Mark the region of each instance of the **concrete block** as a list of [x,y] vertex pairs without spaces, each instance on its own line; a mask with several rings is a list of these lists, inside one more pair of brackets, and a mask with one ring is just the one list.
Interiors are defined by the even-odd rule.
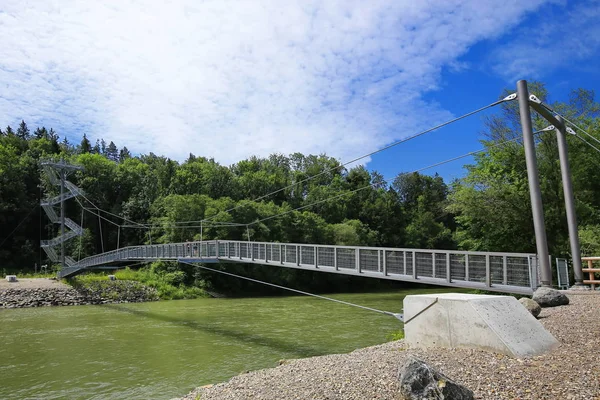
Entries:
[[502,296],[450,293],[448,294],[416,295],[405,296],[404,303],[405,339],[408,345],[415,347],[450,347],[473,348],[506,354],[518,358],[538,355],[549,351],[558,345],[558,341],[512,296]]
[[17,282],[17,278],[16,275],[6,275],[6,280],[9,282]]

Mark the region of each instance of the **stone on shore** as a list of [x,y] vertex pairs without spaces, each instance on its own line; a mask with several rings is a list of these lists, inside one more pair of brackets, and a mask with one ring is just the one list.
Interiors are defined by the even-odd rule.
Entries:
[[414,358],[410,358],[399,371],[400,389],[401,398],[407,400],[443,399],[466,400],[470,400],[474,399],[474,395],[471,390],[453,381],[449,378],[431,367],[421,360]]
[[542,308],[560,306],[569,304],[569,299],[566,295],[555,289],[546,287],[539,287],[534,293],[532,299],[539,304]]
[[526,297],[522,297],[524,298],[519,299],[519,301],[533,316],[537,318],[539,315],[541,311],[541,306],[535,301]]

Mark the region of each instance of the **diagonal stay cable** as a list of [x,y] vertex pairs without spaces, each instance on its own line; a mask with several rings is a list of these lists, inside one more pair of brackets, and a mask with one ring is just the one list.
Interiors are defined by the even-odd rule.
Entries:
[[93,215],[98,217],[118,227],[120,226],[120,225],[106,218],[100,214],[95,212],[91,209],[87,207],[85,207],[77,197],[77,195],[75,198],[77,202],[78,202],[82,209]]
[[[333,200],[373,187],[382,183],[381,181],[377,181],[354,190],[311,203],[306,205],[271,216],[260,219],[250,223],[247,225],[252,225],[288,214],[297,211],[307,208]],[[490,148],[496,147],[511,142],[521,140],[520,136],[513,139],[494,144],[486,148],[471,152],[446,160],[411,171],[399,174],[398,176],[408,175],[436,167],[442,165],[486,151]],[[391,179],[383,179],[384,182],[388,183]],[[535,132],[536,134],[540,132]]]
[[279,285],[243,276],[223,271],[210,268],[197,264],[196,264],[179,259],[178,262],[190,265],[213,272],[219,273],[253,282],[262,284],[289,291],[330,301],[371,311],[387,315],[392,316],[402,321],[402,314],[394,313],[360,305],[324,296],[318,295],[303,291],[286,287]]
[[559,113],[554,110],[548,105],[542,102],[541,105],[542,106],[549,111],[559,116],[565,121],[592,139],[600,144],[600,139],[597,138],[592,135],[586,130],[570,120],[565,116]]
[[[255,202],[258,201],[295,186],[301,184],[338,169],[371,156],[387,150],[391,148],[446,126],[500,104],[505,102],[514,100],[517,96],[511,95],[485,106],[452,119],[412,135],[408,137],[390,144],[382,148],[345,162],[338,166],[327,169],[321,172],[289,185],[261,196],[251,201]],[[235,210],[245,205],[239,205],[223,211],[227,212]],[[214,215],[203,220],[203,221],[207,221],[219,214]],[[200,222],[198,221],[190,221],[193,222]]]
[[578,135],[574,135],[576,138],[582,141],[600,153],[600,149],[596,147],[592,144],[583,138]]
[[118,218],[130,223],[133,224],[143,227],[147,227],[147,225],[139,223],[135,221],[130,220],[125,217],[118,215],[102,209],[98,207],[90,200],[84,195],[81,193],[78,194],[82,197],[89,203],[97,210]]

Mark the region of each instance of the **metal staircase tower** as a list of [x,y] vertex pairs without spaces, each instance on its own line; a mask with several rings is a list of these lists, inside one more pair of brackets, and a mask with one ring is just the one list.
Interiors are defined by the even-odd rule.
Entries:
[[[60,162],[48,161],[41,162],[41,167],[48,177],[51,183],[60,187],[60,195],[42,201],[41,205],[48,217],[53,223],[60,224],[61,230],[60,235],[52,239],[41,241],[41,246],[48,256],[54,262],[60,262],[62,269],[75,264],[75,260],[65,254],[65,242],[74,237],[83,235],[83,228],[69,218],[65,218],[65,200],[74,197],[83,193],[82,190],[70,182],[66,180],[67,175],[72,172],[79,170],[83,170],[83,167],[69,164],[62,160]],[[60,218],[53,207],[60,203]],[[55,247],[60,245],[60,256],[56,251]]]

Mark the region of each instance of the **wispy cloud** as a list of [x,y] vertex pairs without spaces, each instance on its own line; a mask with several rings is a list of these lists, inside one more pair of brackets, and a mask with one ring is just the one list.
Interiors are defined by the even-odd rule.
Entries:
[[441,68],[460,65],[459,59],[475,42],[499,36],[540,5],[544,0],[453,1],[443,0],[419,1],[382,0],[378,1],[205,1],[185,0],[175,3],[126,0],[99,2],[44,1],[29,3],[12,0],[4,0],[0,10],[0,123],[10,123],[22,118],[34,125],[45,124],[78,140],[85,131],[92,139],[102,137],[141,153],[153,152],[181,159],[189,153],[211,157],[228,164],[249,156],[280,152],[327,153],[344,160],[373,149],[450,115],[438,105],[425,102],[421,95],[438,87]]
[[520,78],[528,78],[539,79],[565,67],[578,70],[586,70],[586,61],[600,52],[600,0],[588,0],[570,4],[565,2],[548,8],[538,15],[531,25],[521,27],[517,33],[504,44],[498,47],[496,51],[489,56],[488,63],[496,73],[511,82]]

